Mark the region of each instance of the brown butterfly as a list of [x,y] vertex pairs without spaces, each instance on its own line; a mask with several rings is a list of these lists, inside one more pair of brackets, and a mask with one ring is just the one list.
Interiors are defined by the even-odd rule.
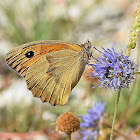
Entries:
[[32,92],[35,97],[39,97],[44,102],[48,102],[53,105],[65,105],[72,90],[76,85],[80,79],[87,63],[91,56],[91,44],[89,40],[84,44],[80,45],[58,41],[47,40],[49,41],[38,41],[32,42],[22,45],[17,48],[13,49],[9,51],[6,57],[6,61],[8,65],[22,76],[26,79],[28,89],[32,91]]

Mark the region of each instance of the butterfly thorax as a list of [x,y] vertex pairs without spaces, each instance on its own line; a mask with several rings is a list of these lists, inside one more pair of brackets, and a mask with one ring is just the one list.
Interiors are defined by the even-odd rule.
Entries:
[[92,54],[91,49],[91,43],[88,39],[87,42],[83,44],[81,44],[81,46],[83,49],[81,53],[82,55],[82,59],[84,63],[88,63],[88,61],[90,58]]

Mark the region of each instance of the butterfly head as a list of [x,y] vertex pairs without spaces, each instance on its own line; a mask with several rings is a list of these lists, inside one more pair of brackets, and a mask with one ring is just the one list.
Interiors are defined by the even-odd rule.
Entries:
[[88,39],[85,44],[85,50],[90,50],[92,45],[91,44],[91,43]]
[[86,53],[86,55],[87,53],[89,60],[92,55],[92,51],[91,50],[92,46],[90,41],[88,39],[84,45],[83,53]]

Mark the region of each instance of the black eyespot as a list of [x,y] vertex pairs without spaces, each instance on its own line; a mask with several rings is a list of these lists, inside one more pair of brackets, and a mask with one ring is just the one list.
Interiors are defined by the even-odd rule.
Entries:
[[24,55],[28,58],[30,58],[34,56],[34,52],[33,51],[29,51]]

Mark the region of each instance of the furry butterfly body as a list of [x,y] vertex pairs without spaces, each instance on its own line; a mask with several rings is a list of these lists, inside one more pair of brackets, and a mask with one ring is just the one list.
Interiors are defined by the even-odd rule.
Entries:
[[35,97],[39,97],[44,102],[48,102],[53,105],[64,105],[66,104],[71,91],[76,85],[80,79],[87,63],[90,58],[91,54],[90,49],[92,44],[88,41],[84,44],[79,45],[60,41],[53,41],[48,40],[50,41],[37,41],[28,43],[20,46],[8,52],[6,59],[7,64],[19,74],[26,79],[28,89],[30,89]]

